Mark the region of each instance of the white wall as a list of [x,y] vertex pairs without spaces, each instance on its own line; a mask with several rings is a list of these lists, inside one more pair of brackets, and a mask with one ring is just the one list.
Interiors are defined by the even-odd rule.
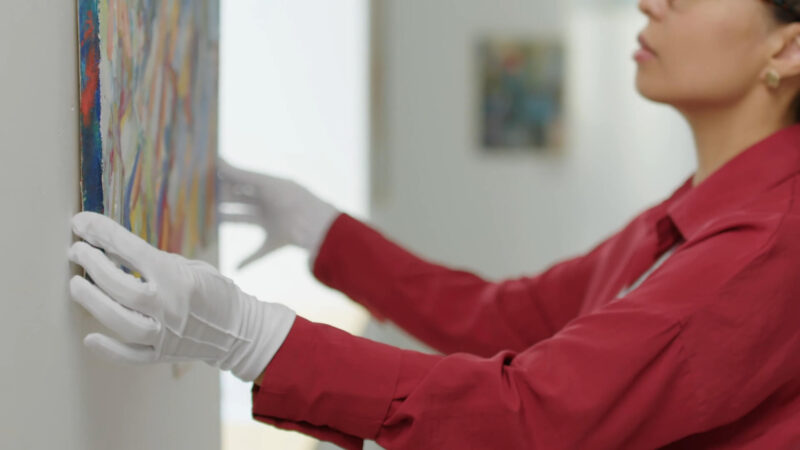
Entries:
[[0,18],[0,212],[0,290],[0,414],[0,448],[9,449],[219,449],[219,371],[202,363],[192,363],[189,372],[174,380],[170,365],[144,366],[120,366],[95,356],[82,346],[82,338],[91,331],[107,331],[83,308],[69,299],[67,283],[73,273],[65,254],[72,241],[68,220],[79,208],[78,177],[78,153],[76,1],[29,0],[5,3]]
[[[694,169],[694,150],[688,127],[675,110],[645,100],[634,91],[635,62],[631,58],[637,32],[646,26],[646,17],[637,11],[634,1],[627,4],[517,0],[409,0],[379,2],[383,7],[379,29],[382,78],[378,133],[375,149],[389,164],[373,173],[373,184],[378,187],[372,206],[372,222],[389,235],[420,255],[450,265],[469,269],[493,279],[540,272],[558,260],[588,251],[593,245],[622,226],[639,211],[669,195]],[[524,155],[490,156],[480,153],[474,127],[478,98],[473,56],[476,38],[483,36],[563,36],[567,45],[568,147],[563,158]],[[368,336],[402,346],[423,349],[390,327],[371,324]]]

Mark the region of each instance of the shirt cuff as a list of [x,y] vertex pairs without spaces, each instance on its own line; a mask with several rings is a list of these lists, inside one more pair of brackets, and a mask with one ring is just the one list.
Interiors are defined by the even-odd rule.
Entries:
[[[362,450],[364,440],[354,436],[350,436],[328,427],[322,427],[313,425],[306,422],[299,422],[260,415],[253,413],[253,418],[263,423],[282,429],[289,431],[294,431],[302,433],[322,441],[330,442],[346,450]],[[254,403],[259,391],[259,386],[254,384],[251,391]]]
[[308,259],[307,263],[310,271],[313,273],[314,265],[322,244],[326,239],[332,225],[341,214],[341,212],[333,208],[328,214],[317,217],[319,228],[313,238],[307,245],[308,253]]
[[381,310],[380,306],[372,303],[376,300],[376,295],[370,295],[375,285],[388,286],[392,273],[375,269],[375,265],[381,266],[384,262],[379,258],[375,258],[375,253],[392,254],[386,247],[387,242],[381,235],[364,223],[345,213],[341,213],[332,223],[313,260],[310,264],[311,270],[316,279],[327,286],[344,293],[367,309],[371,315],[381,322],[387,321],[388,317]]

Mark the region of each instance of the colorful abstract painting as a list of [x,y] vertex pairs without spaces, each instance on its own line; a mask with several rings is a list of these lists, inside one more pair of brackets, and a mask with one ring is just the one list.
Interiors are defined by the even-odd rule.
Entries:
[[160,249],[194,258],[216,242],[216,187],[219,0],[79,0],[81,185],[83,209],[102,213],[113,218]]
[[526,39],[506,39],[488,38],[480,41],[478,49],[479,63],[481,134],[483,149],[489,153],[517,152],[546,153],[557,152],[563,150],[564,126],[563,110],[564,72],[564,49],[560,40],[548,38]]

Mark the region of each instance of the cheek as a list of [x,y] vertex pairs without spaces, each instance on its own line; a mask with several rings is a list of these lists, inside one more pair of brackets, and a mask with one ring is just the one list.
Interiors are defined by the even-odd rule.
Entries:
[[763,66],[750,55],[757,55],[753,37],[742,30],[720,23],[711,23],[708,20],[696,23],[682,22],[679,32],[675,32],[659,52],[659,56],[648,66],[641,66],[637,74],[637,86],[643,94],[666,101],[683,102],[722,102],[740,97],[752,87],[754,81]]

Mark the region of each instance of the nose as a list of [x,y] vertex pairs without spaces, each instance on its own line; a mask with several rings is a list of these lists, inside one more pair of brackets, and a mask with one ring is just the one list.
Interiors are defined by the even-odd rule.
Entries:
[[671,2],[671,0],[638,0],[638,8],[640,11],[651,19],[660,19],[663,17]]

